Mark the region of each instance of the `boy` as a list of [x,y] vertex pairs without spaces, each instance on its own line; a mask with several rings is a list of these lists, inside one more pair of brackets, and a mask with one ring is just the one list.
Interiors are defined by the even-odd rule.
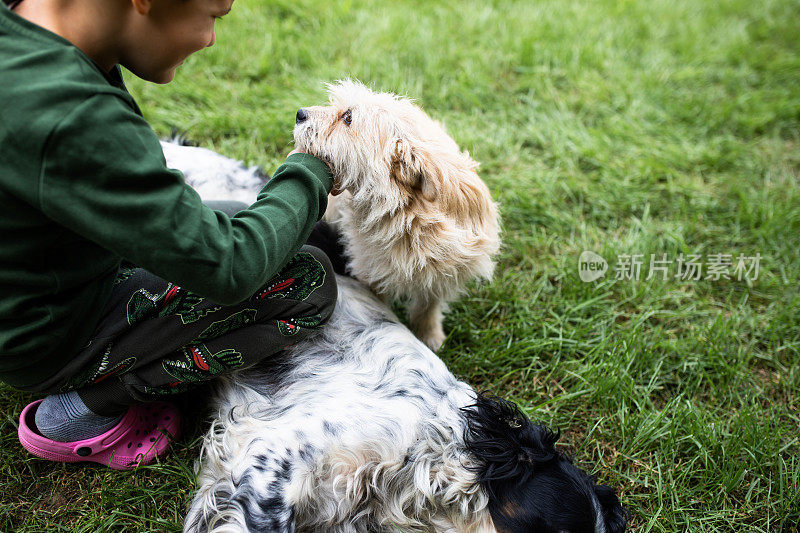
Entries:
[[124,470],[151,461],[169,445],[164,433],[177,433],[179,414],[170,403],[143,403],[185,390],[214,376],[252,365],[298,341],[323,325],[332,312],[336,294],[335,277],[326,256],[316,248],[300,247],[324,212],[333,181],[327,165],[310,155],[292,152],[251,206],[230,218],[203,205],[179,172],[166,168],[158,139],[123,85],[119,64],[149,82],[168,83],[184,58],[214,43],[214,21],[230,11],[233,0],[4,0],[0,5],[0,222],[0,380],[19,389],[50,395],[25,407],[20,418],[20,441],[33,454],[56,461],[90,460]]

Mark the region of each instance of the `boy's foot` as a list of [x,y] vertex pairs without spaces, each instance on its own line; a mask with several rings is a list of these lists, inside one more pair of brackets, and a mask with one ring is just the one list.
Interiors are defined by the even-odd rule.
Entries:
[[88,408],[75,390],[65,393],[52,395],[45,398],[38,407],[35,414],[35,424],[38,431],[41,435],[58,442],[68,442],[92,438],[104,433],[116,425],[121,419],[124,414],[124,410],[117,416],[105,416],[95,413]]
[[174,405],[162,402],[132,405],[117,423],[107,431],[95,437],[68,442],[61,442],[45,437],[38,431],[35,423],[36,412],[43,400],[38,400],[25,407],[20,416],[18,435],[21,443],[32,454],[47,460],[65,462],[91,461],[106,465],[117,470],[130,470],[141,464],[151,463],[157,456],[163,455],[172,440],[178,436],[180,429],[180,413]]

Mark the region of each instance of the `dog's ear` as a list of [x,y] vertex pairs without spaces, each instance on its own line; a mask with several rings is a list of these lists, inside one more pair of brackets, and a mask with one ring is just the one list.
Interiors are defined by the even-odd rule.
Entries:
[[611,487],[604,485],[595,485],[595,494],[599,502],[606,529],[610,533],[624,533],[628,517],[627,512],[620,502],[614,491]]
[[470,158],[468,153],[459,153],[451,147],[443,146],[434,141],[424,142],[411,138],[396,138],[390,146],[390,179],[413,195],[420,195],[424,200],[437,203],[437,208],[452,215],[466,225],[473,225],[478,233],[482,233],[484,224],[494,224],[497,215],[488,188],[480,179],[475,170],[478,164]]
[[410,190],[416,190],[420,191],[424,199],[430,201],[435,200],[438,194],[437,184],[441,178],[429,152],[421,147],[421,143],[405,138],[399,138],[395,140],[393,153],[390,157],[390,177],[400,185]]
[[510,481],[521,482],[534,473],[539,466],[550,462],[562,456],[554,447],[560,435],[552,431],[543,425],[532,423],[516,405],[503,399],[484,393],[479,393],[474,404],[463,409],[467,419],[467,427],[465,439],[468,448],[475,456],[480,466],[476,470],[479,482],[484,482],[490,486],[498,482]]

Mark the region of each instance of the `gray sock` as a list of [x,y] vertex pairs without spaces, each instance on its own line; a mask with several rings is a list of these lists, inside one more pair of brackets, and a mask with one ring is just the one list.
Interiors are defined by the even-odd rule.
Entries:
[[40,433],[49,439],[61,442],[71,442],[95,437],[107,431],[117,424],[123,415],[109,417],[96,414],[85,405],[76,391],[66,393],[47,396],[38,407],[35,416],[35,423]]

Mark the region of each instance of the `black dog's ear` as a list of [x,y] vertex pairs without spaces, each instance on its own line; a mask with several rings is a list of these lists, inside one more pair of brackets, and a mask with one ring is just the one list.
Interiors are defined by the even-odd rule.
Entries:
[[467,419],[467,427],[465,433],[465,442],[468,448],[477,459],[478,465],[475,470],[478,475],[478,481],[492,487],[495,483],[507,481],[522,482],[534,473],[537,466],[551,461],[559,457],[559,453],[554,446],[560,435],[541,425],[533,424],[515,404],[484,392],[477,394],[475,403],[462,409]]
[[595,492],[601,507],[601,509],[607,532],[612,533],[624,533],[628,516],[627,512],[622,506],[614,491],[611,487],[603,485],[595,485]]

